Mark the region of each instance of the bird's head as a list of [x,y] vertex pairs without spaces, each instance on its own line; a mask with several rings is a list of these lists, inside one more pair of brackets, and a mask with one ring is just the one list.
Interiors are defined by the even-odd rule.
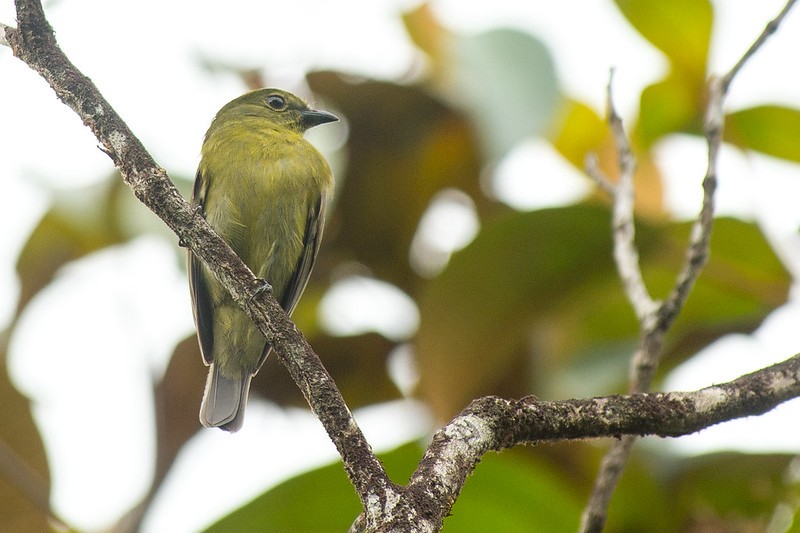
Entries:
[[284,90],[272,88],[265,88],[249,92],[231,101],[222,108],[217,115],[218,119],[232,118],[237,115],[255,116],[263,118],[279,126],[283,126],[301,133],[312,127],[329,122],[337,121],[338,117],[329,112],[312,109],[307,103],[297,96]]

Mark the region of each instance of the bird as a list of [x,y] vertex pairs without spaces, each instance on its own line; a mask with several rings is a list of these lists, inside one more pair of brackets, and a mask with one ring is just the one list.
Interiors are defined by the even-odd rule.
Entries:
[[[334,178],[328,162],[303,135],[309,128],[339,120],[334,114],[312,108],[302,99],[287,91],[274,88],[264,88],[246,93],[223,106],[215,116],[204,138],[192,194],[192,204],[221,238],[225,240],[256,276],[271,286],[274,297],[287,313],[291,314],[307,283],[320,246],[327,204],[334,188]],[[202,358],[209,369],[199,415],[201,425],[236,432],[242,427],[251,380],[263,364],[271,349],[265,338],[212,273],[195,255],[189,252],[187,267],[194,319]]]

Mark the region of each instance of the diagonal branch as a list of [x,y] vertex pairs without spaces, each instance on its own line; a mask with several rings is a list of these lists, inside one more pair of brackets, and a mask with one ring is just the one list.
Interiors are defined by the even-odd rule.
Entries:
[[302,335],[272,296],[265,291],[258,291],[261,283],[231,249],[177,191],[164,170],[153,159],[89,79],[76,68],[60,50],[39,0],[16,0],[18,28],[3,26],[0,30],[16,56],[41,75],[62,101],[76,112],[86,126],[90,128],[137,197],[169,226],[183,243],[212,270],[265,336],[303,393],[311,408],[322,423],[341,455],[348,475],[363,503],[372,498],[384,498],[380,490],[389,483],[386,474],[353,418],[334,382]]
[[[406,488],[392,483],[370,449],[336,387],[306,341],[270,294],[258,294],[259,282],[234,253],[176,191],[163,170],[154,161],[89,80],[74,67],[59,49],[38,0],[16,0],[19,28],[0,27],[0,43],[7,42],[17,56],[42,75],[63,102],[72,108],[94,133],[136,196],[168,224],[185,245],[211,268],[270,341],[338,449],[347,472],[360,497],[365,512],[356,524],[372,531],[438,531],[459,494],[464,482],[484,453],[517,445],[566,439],[631,435],[679,436],[737,417],[761,414],[788,399],[800,396],[800,355],[731,382],[688,393],[647,394],[635,391],[630,395],[543,403],[532,397],[512,401],[494,397],[477,399],[437,433]],[[655,334],[639,348],[660,353],[660,341],[672,319],[649,320],[650,312],[637,313]],[[676,283],[675,314],[683,303],[683,285],[690,289],[699,267]],[[695,265],[707,252],[707,239],[700,230],[697,240],[699,253],[689,251],[687,266]],[[635,251],[631,213],[629,229],[619,247]],[[625,201],[624,210],[632,209],[632,188]],[[720,105],[732,75],[722,85]],[[620,208],[621,227],[628,215]],[[616,463],[621,473],[626,456]],[[638,260],[633,256],[633,268],[638,270]],[[618,133],[625,137],[619,122]],[[647,294],[644,284],[638,289]]]

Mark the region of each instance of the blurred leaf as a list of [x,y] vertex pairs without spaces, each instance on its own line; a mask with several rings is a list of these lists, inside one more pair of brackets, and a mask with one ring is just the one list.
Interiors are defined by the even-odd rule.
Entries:
[[563,472],[557,472],[553,466],[540,458],[525,457],[516,450],[507,450],[500,454],[486,454],[466,483],[448,518],[444,522],[444,530],[450,532],[501,531],[505,533],[550,532],[557,533],[576,530],[579,522],[583,501]]
[[442,50],[444,41],[452,36],[438,21],[431,8],[429,3],[425,2],[413,9],[402,14],[402,22],[411,41],[421,50],[427,54],[433,63],[435,71],[447,67],[443,62]]
[[[800,501],[798,486],[790,473],[793,456],[734,453],[707,454],[690,457],[679,455],[661,439],[649,438],[637,446],[612,499],[605,531],[615,533],[646,531],[650,533],[671,533],[676,531],[699,532],[752,532],[773,531],[767,527],[777,506],[783,504],[794,510]],[[595,456],[600,446],[586,446],[581,454]],[[586,471],[585,475],[593,476],[596,471],[596,464]]]
[[554,62],[547,47],[539,40],[527,33],[509,29],[496,29],[476,35],[458,35],[449,40],[452,55],[453,83],[452,92],[461,100],[476,123],[478,133],[490,159],[498,160],[520,141],[542,133],[549,128],[558,104],[559,95]]
[[52,206],[43,217],[28,239],[17,261],[17,270],[21,285],[21,293],[18,308],[19,312],[35,294],[50,282],[56,271],[67,262],[77,259],[103,247],[121,242],[122,238],[115,218],[111,213],[112,199],[117,193],[118,188],[113,181],[107,180],[101,183],[75,191],[65,191],[56,195]]
[[695,133],[701,131],[705,94],[706,65],[713,20],[713,10],[709,0],[667,0],[655,2],[648,0],[614,0],[622,13],[643,36],[668,56],[672,66],[666,78],[645,88],[641,96],[639,124],[635,128],[633,138],[647,148],[664,135],[676,132],[688,132]]
[[774,105],[765,105],[733,112],[727,116],[725,128],[725,139],[741,148],[756,150],[769,155],[800,163],[800,149],[796,140],[800,137],[800,110]]
[[[499,454],[490,454],[484,457],[466,484],[449,517],[444,522],[445,531],[500,531],[507,532],[550,531],[557,532],[574,530],[578,522],[583,501],[577,498],[570,481],[564,479],[545,460],[534,458],[524,450],[512,450]],[[207,529],[208,533],[227,531],[248,532],[275,531],[310,532],[321,533],[346,530],[360,511],[358,500],[340,464],[336,463],[295,477],[268,491]],[[379,456],[392,480],[404,485],[416,467],[423,451],[417,443],[411,443]]]
[[163,480],[178,453],[184,444],[201,429],[198,414],[208,368],[203,364],[196,336],[192,335],[182,341],[176,346],[163,377],[155,388],[157,435],[157,461],[155,479],[156,486]]
[[[346,531],[361,511],[358,499],[344,472],[341,462],[330,465],[299,475],[271,489],[207,529],[207,533],[235,531],[239,533],[263,532],[321,533]],[[379,456],[391,478],[401,483],[405,483],[423,454],[417,444],[411,443]]]
[[800,494],[796,484],[788,482],[787,473],[795,456],[789,455],[768,455],[736,453],[717,453],[688,458],[676,463],[677,470],[673,472],[669,481],[671,492],[679,507],[684,522],[681,526],[681,530],[699,530],[694,528],[714,524],[717,531],[766,531],[777,505],[784,503],[796,508]]
[[[652,466],[657,462],[653,454],[646,453],[643,444],[637,446],[613,495],[609,509],[607,527],[603,530],[607,533],[620,533],[645,531],[649,533],[670,533],[687,530],[680,527],[680,517],[676,512],[677,503],[672,493]],[[661,464],[665,461],[665,457],[659,456]],[[590,494],[587,490],[586,497],[587,501]]]
[[[14,324],[25,307],[37,293],[48,285],[61,267],[68,263],[106,247],[124,242],[144,232],[156,231],[174,238],[165,225],[137,200],[122,180],[115,173],[107,179],[84,188],[52,191],[52,204],[27,239],[17,260],[16,268],[21,287],[16,313],[9,331],[13,331]],[[31,417],[29,403],[8,382],[3,369],[4,385],[0,385],[0,396],[4,396],[2,404],[9,412],[4,416],[5,424],[0,438],[18,454],[25,463],[30,464],[43,480],[45,492],[49,491],[48,470],[41,439]],[[4,520],[1,529],[13,531],[43,531],[51,529],[51,525],[41,511],[35,508],[13,487],[8,495],[6,480],[0,479],[0,498],[8,508],[20,512],[19,517],[8,516],[8,520],[21,520],[13,526]],[[171,455],[159,464],[162,475],[171,462],[181,443],[172,443]],[[137,521],[143,508],[133,509],[126,518]],[[5,339],[0,360],[5,361]],[[178,186],[185,185],[185,180],[177,179]],[[170,424],[170,431],[174,432],[176,426]],[[202,392],[202,379],[199,386]]]
[[641,96],[639,122],[634,133],[635,138],[648,148],[663,136],[676,132],[699,133],[702,127],[703,107],[705,103],[705,90],[702,78],[698,80],[687,77],[674,71],[667,78],[645,88]]
[[0,415],[4,423],[0,427],[0,441],[11,450],[11,454],[1,451],[0,466],[0,499],[3,511],[0,520],[0,531],[50,531],[50,523],[47,517],[20,488],[19,484],[27,485],[44,500],[39,504],[46,506],[50,488],[49,469],[41,437],[32,418],[29,401],[19,393],[9,380],[6,365],[7,334],[0,335],[0,340],[3,344],[0,348],[0,378]]
[[[319,334],[308,339],[310,343],[333,378],[351,410],[366,405],[398,399],[401,395],[388,376],[386,359],[395,344],[375,332],[362,335],[343,337],[337,337]],[[279,404],[307,407],[306,401],[286,370],[274,355],[270,355],[265,364],[254,379],[251,390],[255,393]]]
[[[600,162],[614,161],[615,153],[610,136],[609,124],[591,108],[582,102],[568,99],[564,103],[550,137],[553,144],[560,153],[577,168],[584,169],[587,155],[596,154]],[[604,169],[609,176],[615,174]]]
[[[511,214],[486,224],[473,243],[455,256],[444,273],[432,281],[420,300],[421,324],[415,346],[421,375],[420,392],[441,419],[447,419],[466,405],[472,398],[488,394],[515,396],[531,392],[548,397],[582,396],[610,392],[592,388],[616,381],[621,387],[627,375],[621,371],[638,336],[637,324],[622,291],[611,257],[610,216],[606,209],[585,205]],[[767,314],[786,301],[791,279],[756,225],[732,219],[718,219],[713,232],[710,260],[667,338],[665,370],[727,333],[753,331]],[[646,281],[654,298],[666,297],[682,264],[691,224],[683,223],[646,224],[638,222],[637,240]],[[530,383],[523,390],[506,388],[513,379]],[[564,376],[566,371],[593,377],[587,381]],[[570,362],[578,367],[564,367]]]
[[144,232],[155,231],[174,238],[168,228],[134,197],[130,189],[115,173],[110,179],[79,189],[54,192],[52,205],[39,222],[26,242],[17,260],[16,268],[21,284],[21,291],[17,312],[18,314],[36,293],[49,283],[58,269],[67,263],[85,256],[102,248],[124,242]]
[[202,427],[198,419],[199,407],[205,383],[207,371],[199,351],[199,346],[195,335],[191,335],[179,343],[174,350],[163,378],[154,386],[154,400],[156,427],[156,456],[155,473],[150,486],[144,498],[117,521],[113,529],[120,532],[139,531],[144,518],[177,456],[188,440],[198,432]]
[[614,0],[622,13],[641,35],[666,54],[676,69],[684,71],[696,79],[702,80],[705,76],[706,66],[713,20],[713,9],[709,0]]
[[[401,85],[385,82],[348,80],[333,73],[309,73],[308,80],[313,91],[322,96],[346,117],[350,130],[348,145],[348,173],[340,177],[336,203],[328,221],[324,247],[336,254],[338,261],[328,258],[331,267],[343,261],[355,261],[367,266],[376,278],[392,283],[412,295],[419,279],[409,268],[409,248],[421,217],[435,194],[448,186],[460,189],[472,197],[480,212],[490,205],[478,186],[482,166],[469,122],[458,112],[419,87]],[[315,276],[327,277],[322,263],[315,270]]]
[[[667,337],[661,371],[662,375],[719,338],[730,333],[747,333],[756,329],[768,314],[786,302],[791,284],[791,277],[756,224],[730,218],[715,219],[709,260]],[[578,340],[572,345],[579,355],[582,374],[616,376],[617,387],[624,385],[626,374],[621,370],[635,344],[636,330],[628,303],[622,296],[618,283],[611,282],[593,286],[592,292],[582,292],[580,301],[567,302],[559,319],[564,335]],[[653,298],[664,299],[674,285],[676,273],[681,268],[691,229],[691,222],[653,226],[638,223],[637,231],[645,280]],[[570,395],[587,396],[606,393],[608,389],[583,389],[579,395],[575,390]],[[583,381],[583,387],[598,385],[600,380]],[[559,395],[570,393],[562,390]]]
[[[667,339],[666,370],[727,333],[748,333],[757,328],[770,312],[787,302],[791,277],[757,225],[732,218],[716,219],[712,235],[710,258]],[[682,261],[682,255],[689,238],[691,224],[683,223],[672,226],[648,259],[648,268],[645,272],[647,282],[652,288],[654,296],[662,298],[673,285],[675,273]],[[664,268],[674,264],[670,272],[665,275]]]
[[[791,277],[757,226],[733,218],[720,218],[715,221],[709,261],[667,337],[661,368],[662,375],[719,338],[730,333],[748,333],[756,329],[768,314],[786,302],[791,284]],[[636,333],[628,303],[621,297],[620,288],[612,282],[584,295],[582,301],[567,304],[559,321],[565,334],[579,340],[574,345],[578,355],[578,367],[567,370],[582,375],[593,375],[595,379],[581,381],[582,386],[572,391],[561,390],[558,395],[589,396],[608,392],[608,388],[594,388],[605,383],[595,378],[604,375],[619,387],[623,386],[627,376],[621,369],[635,346]],[[691,227],[690,223],[671,224],[661,229],[641,224],[637,228],[645,280],[654,298],[665,298],[673,286],[676,274],[681,267]]]
[[795,506],[791,524],[789,524],[789,528],[784,533],[800,533],[800,506]]
[[419,300],[421,323],[415,344],[415,352],[421,375],[420,391],[440,419],[447,419],[476,397],[491,393],[515,396],[521,391],[499,391],[496,387],[510,369],[524,376],[516,359],[529,360],[526,354],[535,334],[551,338],[547,331],[552,326],[545,321],[532,325],[533,316],[542,317],[551,306],[588,279],[607,277],[613,270],[608,214],[605,210],[586,206],[509,214],[485,224],[475,240],[465,249],[454,255],[447,269],[438,277],[431,281]]
[[[590,154],[595,157],[601,171],[613,182],[618,178],[619,170],[617,148],[611,135],[610,127],[606,120],[597,115],[593,109],[578,101],[567,100],[559,113],[560,119],[556,120],[549,137],[554,146],[565,158],[582,171],[585,167],[587,158]],[[636,211],[638,215],[653,219],[663,219],[664,214],[662,177],[659,168],[652,162],[649,152],[638,153],[638,164],[634,178],[637,195]],[[597,195],[605,201],[606,196],[599,191]]]
[[518,142],[542,133],[550,127],[560,97],[553,58],[543,42],[526,32],[505,28],[494,29],[480,34],[459,34],[448,31],[437,20],[428,3],[423,3],[417,8],[404,14],[403,20],[410,39],[430,57],[430,84],[436,87],[439,93],[447,95],[472,117],[487,158],[494,161],[499,160]]
[[207,533],[236,531],[240,533],[257,532],[330,533],[346,531],[360,512],[360,508],[357,496],[348,482],[341,465],[336,464],[294,478],[263,494],[241,508],[222,519],[207,529]]

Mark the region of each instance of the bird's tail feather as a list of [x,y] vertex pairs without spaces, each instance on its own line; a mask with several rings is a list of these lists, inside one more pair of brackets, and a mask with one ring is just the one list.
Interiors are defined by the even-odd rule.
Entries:
[[213,363],[210,366],[205,390],[200,410],[200,422],[206,427],[217,427],[230,432],[238,431],[242,425],[252,375],[248,375],[238,378],[232,378],[222,375],[217,365]]

